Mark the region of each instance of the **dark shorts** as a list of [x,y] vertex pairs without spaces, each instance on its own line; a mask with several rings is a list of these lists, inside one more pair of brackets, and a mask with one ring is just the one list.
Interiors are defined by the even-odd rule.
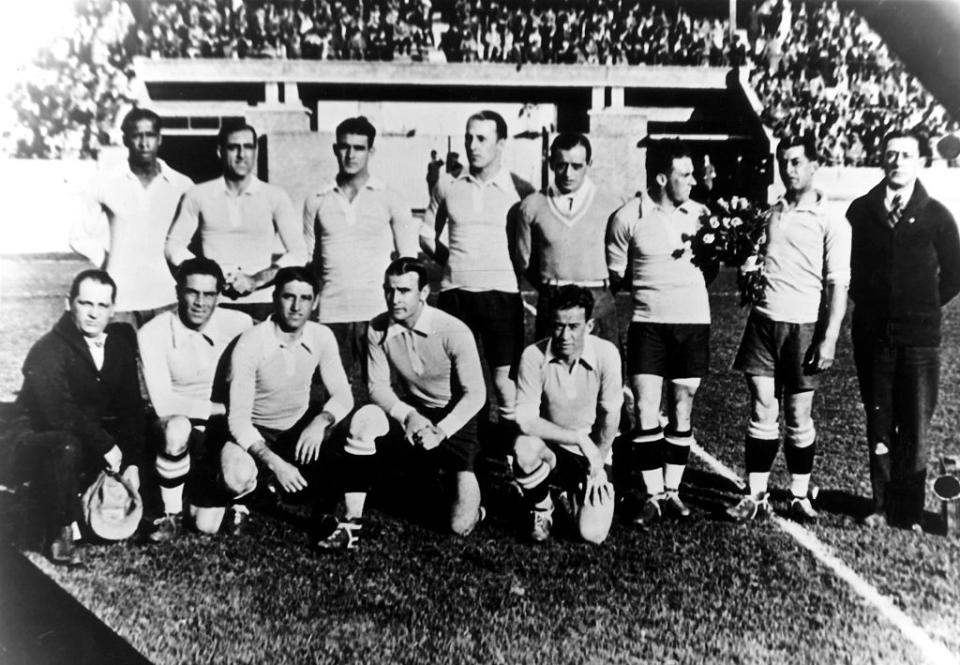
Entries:
[[[233,497],[228,494],[223,486],[220,455],[224,445],[233,440],[228,430],[224,419],[211,419],[204,437],[204,444],[202,456],[188,479],[186,489],[188,503],[199,507],[226,506],[233,502]],[[294,458],[295,448],[301,434],[319,412],[319,409],[310,409],[297,423],[287,430],[280,430],[254,425],[271,451],[301,470],[310,488],[311,480],[316,480],[317,472],[328,454],[338,447],[329,440],[322,446],[320,459],[309,465],[303,465],[296,462]],[[259,460],[251,455],[261,473],[265,473],[266,469]],[[328,437],[344,437],[339,433],[340,423]]]
[[709,348],[710,324],[678,324],[643,322],[631,322],[628,332],[627,353],[627,373],[631,376],[647,374],[663,377],[668,379],[701,378],[708,374],[710,354]]
[[[223,439],[226,431],[226,416],[214,416],[207,420],[189,418],[192,428],[188,440],[188,450],[192,458],[199,459],[205,456],[208,432],[214,432],[215,436]],[[154,455],[162,453],[165,447],[164,425],[171,418],[161,418],[151,415],[148,419],[147,437],[148,451]]]
[[[553,486],[566,491],[577,493],[581,491],[581,486],[586,480],[589,469],[589,464],[585,456],[570,451],[562,446],[551,444],[547,444],[551,451],[555,453],[557,463],[552,471],[548,482]],[[611,478],[611,466],[606,464],[605,468],[608,482]]]
[[368,402],[366,388],[367,379],[366,356],[369,321],[348,322],[328,323],[324,324],[332,331],[336,339],[342,364],[353,389],[356,404],[363,404]]
[[784,390],[789,394],[815,390],[819,383],[819,373],[811,372],[803,367],[805,356],[815,336],[816,323],[797,324],[773,321],[752,311],[748,319],[741,343],[732,368],[748,375],[775,377],[778,392]]
[[464,322],[479,340],[484,358],[491,367],[510,366],[515,371],[523,346],[524,323],[523,316],[523,306],[520,294],[497,291],[472,292],[461,289],[453,289],[440,292],[437,303],[440,309]]
[[[592,316],[594,323],[592,334],[603,339],[610,341],[620,348],[620,331],[615,300],[613,295],[608,288],[600,287],[586,287],[594,297],[594,305]],[[535,323],[535,340],[543,339],[552,333],[553,315],[552,301],[558,287],[548,286],[540,290],[537,305],[537,313]]]
[[[423,464],[450,472],[474,472],[476,459],[481,449],[477,433],[477,417],[470,420],[457,432],[445,440],[435,449],[426,451],[407,442],[404,437],[403,427],[391,418],[391,427],[385,443],[387,449],[383,451],[388,465],[392,462],[418,465]],[[436,424],[447,415],[449,409],[419,409],[418,411],[432,422]],[[378,442],[378,455],[382,452]]]

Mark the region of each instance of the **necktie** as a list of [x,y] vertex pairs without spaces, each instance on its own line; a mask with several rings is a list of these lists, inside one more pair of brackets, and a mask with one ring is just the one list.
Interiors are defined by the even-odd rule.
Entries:
[[418,375],[422,375],[424,368],[423,362],[416,350],[416,333],[412,330],[404,330],[403,335],[407,352],[409,358],[412,371]]
[[891,227],[895,227],[902,217],[903,211],[903,202],[900,194],[896,194],[893,198],[890,209],[888,213],[888,221]]

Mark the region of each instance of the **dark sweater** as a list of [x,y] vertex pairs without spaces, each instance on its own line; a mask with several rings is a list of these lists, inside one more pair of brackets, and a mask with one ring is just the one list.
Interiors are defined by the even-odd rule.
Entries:
[[865,195],[853,201],[846,214],[852,228],[851,277],[850,295],[854,302],[853,329],[854,340],[878,342],[906,346],[938,346],[940,342],[941,308],[960,291],[960,238],[954,218],[943,205],[930,197],[918,181],[898,224],[891,229],[884,203],[885,183],[881,182]]
[[115,326],[111,326],[104,349],[104,361],[102,369],[98,371],[86,342],[69,315],[65,313],[52,329],[33,345],[23,365],[24,383],[17,401],[28,417],[34,432],[63,431],[72,433],[80,439],[86,454],[104,455],[116,444],[123,452],[123,466],[142,464],[145,428],[144,407],[139,388],[136,353],[126,336]]

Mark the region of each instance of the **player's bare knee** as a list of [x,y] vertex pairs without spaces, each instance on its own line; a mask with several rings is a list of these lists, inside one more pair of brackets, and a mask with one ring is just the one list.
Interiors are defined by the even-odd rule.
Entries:
[[163,428],[164,436],[164,454],[173,457],[178,457],[187,451],[189,439],[192,429],[192,425],[187,417],[181,416],[173,416],[166,421]]
[[515,439],[514,448],[515,462],[518,468],[525,472],[529,472],[535,469],[541,462],[543,458],[543,453],[546,447],[543,441],[538,437],[527,435],[520,435]]
[[224,487],[231,496],[238,497],[246,495],[250,493],[256,488],[258,473],[256,464],[251,461],[249,464],[240,462],[224,466],[222,470],[222,478]]
[[386,414],[379,406],[368,404],[357,410],[351,418],[347,438],[344,449],[349,454],[365,456],[376,454],[376,440],[389,432],[389,425]]

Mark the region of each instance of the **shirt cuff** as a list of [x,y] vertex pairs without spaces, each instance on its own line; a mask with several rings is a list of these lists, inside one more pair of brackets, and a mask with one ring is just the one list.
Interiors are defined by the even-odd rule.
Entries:
[[399,400],[389,409],[389,415],[402,425],[409,414],[416,410],[414,407]]
[[185,248],[179,248],[170,250],[170,261],[174,266],[179,266],[183,261],[194,257],[194,254]]
[[449,439],[456,434],[459,430],[463,428],[466,423],[461,418],[454,416],[452,413],[436,424],[436,428],[439,429],[446,439]]
[[235,441],[242,449],[246,451],[254,444],[264,439],[256,428],[251,425],[242,428],[235,436]]
[[304,266],[307,262],[306,256],[301,256],[295,252],[290,252],[281,256],[272,264],[279,268],[294,266]]
[[841,273],[831,273],[826,276],[826,281],[835,285],[844,285],[849,284],[850,280],[850,273],[846,272]]
[[333,398],[331,398],[323,405],[323,410],[329,413],[333,416],[335,420],[334,424],[338,423],[346,417],[350,410],[345,405]]

